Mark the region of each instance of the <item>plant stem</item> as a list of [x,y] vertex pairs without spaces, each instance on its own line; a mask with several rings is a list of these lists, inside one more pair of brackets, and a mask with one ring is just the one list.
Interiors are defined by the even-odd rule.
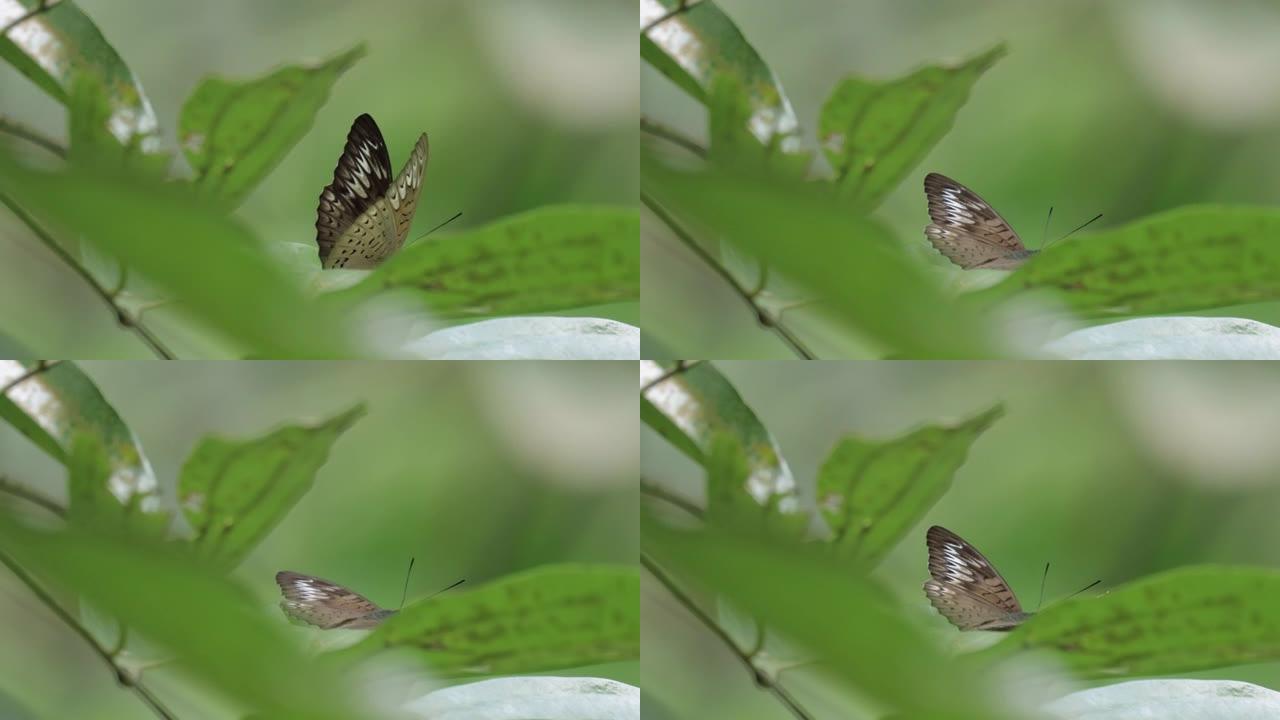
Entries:
[[642,131],[678,146],[701,158],[708,158],[708,150],[695,141],[670,127],[642,115],[640,119],[640,127]]
[[42,508],[55,515],[66,518],[66,509],[54,500],[38,492],[28,488],[4,476],[0,476],[0,492],[5,493],[24,500]]
[[60,619],[82,638],[112,669],[121,685],[130,689],[159,717],[165,720],[176,720],[176,716],[138,680],[131,678],[123,667],[118,664],[112,654],[98,642],[89,631],[55,601],[53,597],[36,582],[15,560],[0,550],[0,561],[21,581]]
[[799,703],[777,680],[769,677],[767,673],[755,665],[751,656],[741,649],[725,630],[687,595],[657,564],[650,556],[641,552],[641,563],[652,576],[665,586],[669,593],[727,646],[730,650],[744,665],[752,675],[758,686],[770,692],[799,720],[814,720],[812,716]]
[[61,360],[48,361],[46,360],[39,360],[35,365],[4,385],[0,390],[0,397],[7,396],[10,390],[29,379],[61,364]]
[[757,303],[755,296],[736,279],[731,273],[693,239],[687,231],[650,196],[642,191],[641,196],[642,203],[667,226],[682,243],[726,282],[753,310],[761,326],[772,331],[800,357],[809,361],[817,358],[804,344],[800,339],[781,322],[780,318],[771,317],[766,310]]
[[30,128],[14,120],[0,116],[0,132],[12,135],[36,145],[61,158],[65,159],[68,153],[67,149],[59,144],[54,140],[45,136]]
[[704,517],[704,511],[693,502],[642,478],[640,484],[641,494],[646,495],[663,501],[682,510],[692,516],[699,518]]
[[688,361],[679,359],[674,367],[653,380],[647,383],[642,387],[640,392],[641,396],[647,394],[649,390],[667,380],[691,369],[706,361],[698,360]]
[[45,246],[77,274],[108,306],[116,316],[117,320],[121,326],[131,330],[162,359],[171,360],[176,358],[141,322],[129,315],[122,307],[117,304],[115,296],[105,288],[73,257],[54,240],[36,221],[8,196],[0,193],[0,201],[5,205],[25,224],[29,227]]

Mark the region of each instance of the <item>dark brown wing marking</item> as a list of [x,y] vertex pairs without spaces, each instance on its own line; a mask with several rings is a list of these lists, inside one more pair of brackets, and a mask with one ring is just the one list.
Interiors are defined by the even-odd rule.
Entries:
[[373,627],[395,611],[382,610],[370,600],[344,587],[320,578],[287,571],[276,573],[276,579],[284,598],[280,606],[288,616],[323,629]]
[[932,605],[955,626],[962,630],[1009,630],[1022,622],[1027,617],[1009,586],[992,565],[977,549],[952,532],[939,526],[933,526],[927,532],[927,543],[931,579],[924,584],[924,590]]
[[319,199],[316,224],[319,253],[322,264],[326,261],[335,244],[347,229],[374,203],[385,196],[391,186],[392,169],[385,141],[377,125],[368,114],[361,114],[354,121],[349,132],[344,150],[336,166],[331,184],[325,187]]

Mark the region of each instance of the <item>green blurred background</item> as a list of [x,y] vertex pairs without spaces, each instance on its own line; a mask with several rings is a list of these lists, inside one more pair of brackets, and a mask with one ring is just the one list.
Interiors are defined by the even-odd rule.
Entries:
[[[431,136],[431,156],[411,239],[458,212],[464,213],[448,232],[484,225],[494,219],[547,204],[575,202],[634,206],[638,190],[636,73],[639,60],[634,5],[623,0],[387,0],[353,3],[325,0],[166,2],[86,0],[78,2],[140,79],[157,113],[170,148],[175,148],[178,112],[199,79],[211,74],[239,80],[263,76],[281,65],[321,61],[364,41],[369,52],[339,79],[312,129],[236,212],[258,236],[271,241],[313,244],[317,197],[330,179],[353,118],[363,111],[373,114],[386,137],[393,165],[398,169],[422,130]],[[0,331],[29,348],[75,348],[55,355],[98,358],[151,357],[145,346],[117,327],[104,305],[5,210],[0,218]],[[0,66],[0,113],[56,137],[65,138],[65,109],[6,64]],[[637,302],[593,309],[595,315],[637,323]],[[175,322],[162,308],[147,318],[162,333]],[[185,177],[185,160],[175,160]]]
[[[801,3],[716,0],[779,77],[814,148],[820,108],[839,80],[849,73],[887,81],[922,65],[966,59],[1004,41],[1010,52],[981,78],[951,131],[877,211],[907,246],[948,284],[971,282],[927,245],[922,234],[927,218],[921,179],[930,171],[942,172],[971,187],[997,208],[1030,246],[1037,246],[1048,208],[1055,207],[1049,238],[1058,237],[1099,212],[1105,215],[1091,230],[1117,226],[1156,212],[1191,203],[1274,204],[1280,190],[1280,76],[1274,70],[1280,63],[1280,5],[1270,0],[1212,3],[1190,0],[807,0]],[[676,357],[790,357],[787,348],[759,327],[740,299],[645,214],[642,231],[643,313],[648,358],[664,348]],[[645,115],[705,140],[705,110],[646,64],[641,70],[641,106]],[[801,310],[786,317],[821,356],[865,357],[857,341],[821,342],[834,332],[810,311]],[[1221,309],[1216,312],[1280,325],[1280,303]]]
[[[976,633],[961,635],[930,607],[920,587],[928,575],[924,535],[929,524],[942,524],[976,545],[1004,575],[1027,609],[1035,609],[1044,563],[1051,562],[1044,603],[1060,600],[1099,578],[1098,593],[1164,569],[1200,563],[1280,567],[1280,528],[1274,520],[1280,503],[1280,448],[1274,441],[1280,422],[1280,366],[1264,363],[1130,363],[716,362],[716,367],[729,379],[777,439],[805,498],[812,502],[816,472],[841,436],[850,433],[881,440],[896,437],[920,425],[963,420],[1003,401],[1007,412],[976,443],[947,493],[874,573],[900,601],[905,614],[935,634],[941,649],[960,650],[981,639]],[[729,717],[745,720],[780,720],[793,717],[755,684],[739,660],[648,576],[642,585],[644,689],[647,719]],[[645,478],[701,502],[703,471],[647,428],[642,432],[641,465]],[[860,718],[849,699],[830,688],[809,668],[784,672],[783,683],[818,717]],[[1280,662],[1218,669],[1189,676],[1237,679],[1280,690]],[[795,612],[805,612],[816,600],[796,595]],[[833,623],[857,623],[856,617],[831,617]]]
[[[320,422],[363,400],[369,413],[338,439],[313,488],[232,575],[261,601],[262,612],[285,623],[273,574],[286,568],[346,584],[384,607],[397,607],[409,557],[417,557],[408,599],[422,598],[461,578],[475,586],[522,569],[556,562],[635,563],[638,555],[638,418],[634,363],[357,363],[193,362],[100,362],[81,365],[138,436],[171,503],[180,466],[199,439],[211,433],[234,438],[255,438],[281,424]],[[135,697],[117,686],[105,663],[7,572],[0,572],[0,717],[6,717],[2,697],[10,696],[46,718],[118,719],[151,717]],[[0,427],[0,474],[65,499],[65,470],[5,424]],[[223,717],[171,666],[147,671],[147,682],[181,718]],[[587,674],[638,684],[637,661],[554,672],[559,675]],[[297,628],[299,643],[315,641],[318,633]],[[340,640],[331,632],[322,641]]]

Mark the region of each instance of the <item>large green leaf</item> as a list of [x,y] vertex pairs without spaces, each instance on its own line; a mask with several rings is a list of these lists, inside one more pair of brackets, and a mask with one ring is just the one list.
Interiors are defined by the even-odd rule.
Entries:
[[[728,435],[737,441],[730,445],[721,439],[721,455],[716,461],[715,477],[722,479],[726,473],[738,474],[736,454],[741,453],[746,462],[745,485],[740,487],[759,504],[787,515],[800,511],[795,481],[775,439],[725,377],[710,362],[703,362],[659,381],[675,364],[666,367],[653,361],[641,360],[640,365],[640,384],[644,391],[641,397],[641,418],[648,426],[689,457],[710,470],[717,436]],[[717,494],[727,492],[722,483],[714,482]]]
[[861,695],[912,718],[945,718],[949,720],[993,720],[1013,717],[991,699],[1000,697],[995,675],[981,673],[981,665],[963,657],[949,657],[930,644],[924,634],[902,614],[902,607],[868,577],[849,573],[847,565],[818,546],[752,534],[741,534],[716,525],[694,532],[673,530],[645,517],[642,527],[643,551],[678,576],[720,593],[772,630],[808,648],[825,673],[856,688]]
[[145,495],[134,494],[124,501],[113,494],[111,460],[101,438],[93,433],[80,431],[73,439],[68,458],[68,502],[67,520],[74,525],[99,531],[120,534],[135,534],[156,538],[163,537],[169,526],[169,513],[146,509],[156,502],[155,494]]
[[1081,676],[1106,677],[1179,673],[1242,664],[1280,660],[1280,573],[1272,569],[1211,566],[1195,566],[1168,571],[1125,585],[1098,597],[1078,597],[1050,607],[1013,631],[1006,639],[979,654],[989,660],[1028,650],[1049,652],[1053,659]]
[[159,124],[138,80],[92,21],[70,0],[51,2],[47,0],[0,0],[0,27],[7,27],[21,18],[27,17],[0,38],[0,58],[6,60],[56,100],[68,105],[76,78],[83,74],[93,75],[103,84],[110,102],[109,127],[119,144],[149,154],[161,151]]
[[[97,487],[79,489],[81,494],[91,495],[96,503],[109,497],[129,514],[142,516],[130,521],[149,528],[162,527],[167,524],[168,514],[162,504],[157,480],[137,438],[89,378],[72,362],[61,362],[14,384],[0,400],[0,416],[53,458],[72,470],[72,508],[75,513],[77,489],[74,480],[93,478]],[[38,366],[34,363],[0,360],[0,386],[8,385]],[[92,437],[93,442],[76,461],[73,457],[73,446],[81,435]],[[106,471],[103,475],[96,470],[100,451]],[[80,461],[79,472],[71,468]]]
[[360,299],[388,290],[406,290],[436,315],[445,317],[536,313],[638,298],[639,288],[638,212],[623,208],[564,205],[532,210],[459,235],[428,238],[402,250],[352,288],[331,294],[339,299]]
[[1005,298],[1026,290],[1051,290],[1073,310],[1089,316],[1154,314],[1190,311],[1280,299],[1280,209],[1259,207],[1190,206],[1155,215],[1115,229],[1077,238],[1039,254],[997,285],[973,295],[980,301]]
[[334,313],[326,314],[308,300],[296,282],[272,261],[258,239],[243,225],[177,186],[124,174],[79,167],[45,171],[27,168],[0,152],[0,191],[66,238],[83,237],[168,294],[185,312],[261,357],[323,357],[349,353],[345,319]]
[[545,566],[514,574],[470,591],[450,592],[409,605],[357,644],[336,652],[340,657],[363,656],[387,648],[413,648],[435,672],[445,675],[539,672],[640,657],[639,579],[634,567],[566,564]]
[[957,66],[928,66],[899,79],[882,83],[855,77],[844,78],[822,108],[819,129],[823,149],[836,174],[836,181],[842,195],[851,198],[855,207],[865,210],[873,208],[921,161],[950,128],[957,113],[967,100],[972,87],[981,75],[1007,52],[1002,44]]
[[282,623],[265,613],[246,591],[171,546],[129,541],[115,535],[81,531],[41,532],[22,527],[6,516],[0,514],[0,543],[5,553],[64,590],[70,590],[172,654],[177,666],[191,673],[233,701],[276,718],[331,720],[371,716],[370,708],[356,708],[346,679],[352,675],[310,660],[293,647]]
[[228,206],[235,206],[274,168],[311,127],[318,111],[327,100],[331,87],[341,75],[366,53],[362,44],[317,65],[284,67],[264,77],[246,81],[234,82],[214,77],[206,78],[199,84],[183,106],[179,121],[179,137],[185,155],[197,175],[195,183],[199,190]]
[[192,541],[196,553],[218,567],[229,569],[238,564],[310,488],[319,469],[327,460],[332,444],[366,411],[361,404],[318,425],[284,427],[259,438],[246,441],[231,441],[215,437],[205,437],[183,465],[178,484],[179,499],[185,515],[196,533]]
[[802,152],[798,120],[775,75],[726,14],[711,0],[687,3],[687,9],[670,14],[685,4],[687,0],[640,0],[640,27],[649,29],[641,36],[641,57],[701,103],[708,104],[717,76],[728,74],[736,77],[745,91],[751,108],[748,125],[760,144],[787,154]]
[[763,146],[753,132],[753,109],[750,98],[737,75],[721,74],[715,78],[708,96],[709,160],[729,169],[742,168],[757,171],[776,171],[784,176],[799,179],[805,177],[811,157],[807,152],[780,153],[777,143]]
[[818,476],[818,504],[833,534],[832,541],[839,553],[869,567],[877,563],[923,516],[946,492],[956,471],[965,462],[971,444],[1003,414],[1003,407],[998,405],[966,421],[952,426],[927,426],[885,443],[851,436],[843,438],[823,463]]
[[943,293],[936,280],[897,246],[890,233],[880,224],[853,211],[812,184],[761,178],[750,173],[715,170],[687,172],[668,167],[646,153],[642,153],[642,189],[698,233],[731,242],[811,292],[824,308],[869,339],[880,341],[890,352],[917,358],[954,357],[986,357],[998,353],[984,317],[974,308],[959,306]]

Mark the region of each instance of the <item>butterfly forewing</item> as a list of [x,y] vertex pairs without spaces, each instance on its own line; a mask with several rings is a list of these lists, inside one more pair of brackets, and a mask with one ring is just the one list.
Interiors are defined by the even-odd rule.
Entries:
[[927,533],[930,579],[924,585],[924,590],[932,605],[955,626],[962,630],[1010,630],[1030,616],[1023,611],[1012,590],[987,559],[974,547],[952,532],[939,526],[932,526]]
[[427,157],[426,134],[421,135],[402,171],[392,180],[389,156],[382,134],[370,116],[362,113],[353,123],[344,151],[335,169],[333,182],[322,191],[317,214],[317,242],[323,268],[370,268],[376,266],[401,247],[407,237],[420,193]]
[[293,572],[281,571],[275,576],[284,598],[280,605],[288,617],[324,629],[358,629],[374,627],[396,612],[392,610],[384,610],[368,599],[344,587],[323,579]]
[[926,237],[935,248],[954,263],[965,269],[1013,269],[1022,264],[1036,252],[1027,249],[1011,226],[985,201],[971,190],[959,183],[938,173],[931,173],[926,176],[924,184],[931,224],[925,228]]

